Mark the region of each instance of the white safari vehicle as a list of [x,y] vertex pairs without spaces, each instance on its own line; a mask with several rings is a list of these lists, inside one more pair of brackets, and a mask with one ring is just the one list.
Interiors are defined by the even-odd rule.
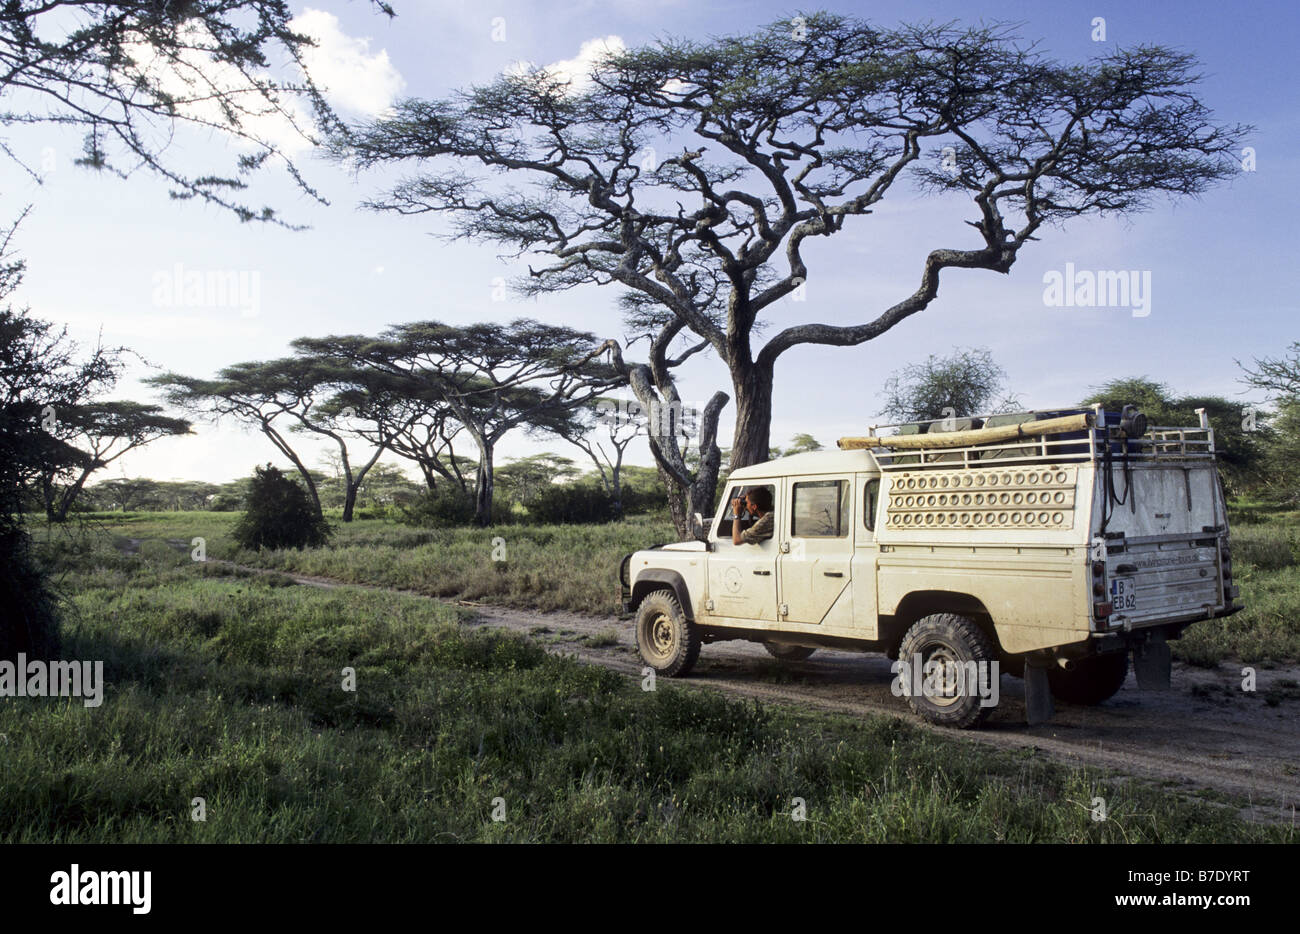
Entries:
[[[643,662],[665,677],[687,675],[705,643],[738,638],[762,643],[777,659],[800,661],[821,647],[883,653],[897,662],[895,688],[921,716],[935,723],[967,728],[982,722],[999,694],[973,687],[1003,672],[1025,678],[1027,720],[1037,724],[1053,715],[1053,698],[1076,704],[1098,704],[1120,690],[1131,653],[1140,689],[1168,689],[1170,677],[1169,641],[1194,622],[1237,613],[1224,501],[1216,468],[1213,432],[1203,411],[1196,427],[1148,427],[1144,415],[1127,406],[1122,413],[1075,409],[886,426],[867,437],[840,439],[841,450],[800,454],[737,470],[731,475],[717,515],[707,525],[697,516],[701,540],[657,546],[624,557],[619,572],[624,611],[632,614]],[[758,544],[732,544],[732,523],[753,521],[732,514],[731,502],[764,487],[774,503],[774,533]]]

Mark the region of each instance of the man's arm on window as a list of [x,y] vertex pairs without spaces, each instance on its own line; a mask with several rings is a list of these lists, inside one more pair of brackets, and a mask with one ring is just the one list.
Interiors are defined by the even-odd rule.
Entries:
[[774,528],[773,513],[767,513],[750,527],[741,533],[740,537],[743,542],[750,544],[756,544],[772,537]]

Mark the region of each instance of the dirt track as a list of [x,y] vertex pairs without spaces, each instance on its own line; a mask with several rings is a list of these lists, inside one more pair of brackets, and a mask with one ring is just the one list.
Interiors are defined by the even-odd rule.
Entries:
[[[892,695],[890,662],[884,657],[824,649],[803,663],[776,663],[757,643],[727,642],[705,646],[692,676],[678,683],[771,702],[844,713],[897,715],[953,738],[1007,748],[1031,747],[1061,762],[1111,769],[1188,793],[1209,791],[1228,796],[1247,819],[1295,824],[1300,806],[1300,691],[1279,681],[1300,682],[1300,668],[1258,668],[1256,693],[1241,691],[1241,665],[1224,663],[1215,671],[1175,664],[1171,692],[1138,692],[1132,673],[1118,695],[1098,707],[1057,706],[1054,721],[1031,728],[1024,723],[1023,682],[1010,676],[1001,677],[1001,701],[981,730],[962,731],[930,726],[911,714],[903,700]],[[475,625],[498,627],[532,634],[553,651],[640,678],[642,669],[630,620],[472,605]],[[342,585],[336,581],[290,574],[300,584],[330,588]],[[614,629],[618,643],[594,648],[587,641]],[[1267,702],[1271,690],[1276,706]]]

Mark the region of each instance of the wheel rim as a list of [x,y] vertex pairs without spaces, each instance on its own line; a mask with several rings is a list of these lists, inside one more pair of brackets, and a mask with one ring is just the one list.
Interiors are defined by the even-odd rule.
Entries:
[[[945,643],[935,643],[923,652],[922,677],[926,690],[923,696],[933,705],[943,708],[951,707],[961,702],[963,694],[958,689],[960,683],[959,671],[962,661],[955,648]],[[931,677],[930,671],[932,665],[943,666]]]
[[675,628],[671,619],[665,614],[661,614],[655,616],[650,622],[648,629],[648,646],[654,656],[658,658],[671,658],[676,639]]

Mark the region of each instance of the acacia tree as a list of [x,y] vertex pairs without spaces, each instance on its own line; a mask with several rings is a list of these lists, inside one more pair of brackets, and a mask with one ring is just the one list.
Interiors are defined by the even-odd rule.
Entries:
[[506,433],[522,426],[526,431],[559,433],[578,408],[588,404],[603,391],[622,383],[623,376],[613,367],[597,360],[609,348],[587,333],[521,318],[506,325],[483,323],[458,328],[435,321],[409,323],[388,328],[378,339],[356,336],[299,339],[295,344],[300,350],[354,366],[412,379],[447,405],[476,446],[479,455],[474,486],[476,523],[490,525],[495,447]]
[[952,416],[960,417],[993,412],[1011,412],[1020,404],[1004,391],[1008,374],[996,363],[989,348],[954,349],[948,356],[929,355],[923,362],[906,365],[889,376],[885,382],[882,414],[896,421],[933,421]]
[[[639,292],[626,292],[621,298],[626,323],[638,334],[630,343],[645,339],[649,346],[646,363],[625,361],[621,347],[614,341],[609,343],[610,359],[639,402],[644,415],[648,444],[667,493],[670,515],[678,535],[682,539],[705,534],[693,524],[693,513],[710,513],[723,457],[717,442],[718,420],[730,396],[717,390],[701,409],[682,403],[674,372],[692,356],[709,349],[709,341],[684,338],[686,323]],[[696,447],[689,445],[693,434]]]
[[350,409],[356,416],[350,427],[354,434],[376,445],[385,440],[389,451],[416,464],[429,491],[435,491],[440,479],[454,485],[467,495],[472,492],[473,462],[457,454],[455,448],[457,438],[466,434],[464,425],[457,421],[451,408],[437,392],[409,376],[372,369],[364,370],[365,378],[356,385],[342,389],[327,405],[338,413]]
[[1243,370],[1242,380],[1247,386],[1267,392],[1272,400],[1291,400],[1300,399],[1300,341],[1293,341],[1284,356],[1255,358],[1251,367],[1239,364]]
[[[123,175],[143,166],[173,185],[173,198],[198,198],[233,211],[243,220],[276,220],[271,207],[253,208],[233,197],[247,186],[248,175],[269,161],[280,162],[302,191],[322,202],[276,140],[285,127],[310,141],[314,129],[338,133],[345,129],[308,73],[303,56],[316,43],[294,27],[292,8],[280,0],[55,0],[9,0],[0,7],[0,100],[7,109],[0,115],[0,126],[46,123],[84,130],[83,154],[76,164]],[[175,155],[174,136],[178,123],[220,132],[243,149],[232,170],[190,172]],[[295,65],[297,74],[281,81],[268,68],[280,56]],[[384,0],[370,0],[375,8],[391,18],[393,10]]]
[[54,595],[48,585],[45,571],[34,557],[23,517],[26,496],[49,467],[67,468],[82,464],[86,456],[48,431],[59,411],[70,409],[113,388],[125,365],[123,349],[98,345],[86,354],[68,338],[66,328],[60,329],[8,303],[23,278],[25,263],[10,250],[17,222],[0,238],[0,307],[0,659],[11,659],[20,651],[32,657],[55,657],[59,645]]
[[40,485],[47,518],[53,522],[65,521],[70,509],[92,474],[129,452],[164,437],[191,434],[190,421],[165,415],[161,407],[127,401],[107,401],[81,404],[55,411],[49,422],[51,434],[80,453],[75,465],[46,464],[41,473]]
[[625,400],[602,398],[597,400],[593,410],[582,409],[576,412],[572,427],[566,427],[561,436],[584,452],[595,465],[603,487],[611,498],[615,517],[622,517],[622,472],[626,450],[633,441],[643,433],[644,427],[640,419],[627,417]]
[[349,452],[345,415],[340,409],[325,405],[334,393],[365,380],[365,376],[337,362],[301,355],[268,361],[239,363],[223,369],[214,380],[205,380],[167,372],[144,381],[163,390],[166,402],[215,422],[226,416],[258,428],[296,468],[318,513],[322,510],[316,480],[300,453],[296,450],[289,432],[319,436],[331,440],[338,449],[345,485],[344,522],[351,521],[356,496],[366,474],[386,448],[386,435],[367,453],[353,459]]
[[[515,285],[529,295],[613,282],[646,296],[713,349],[729,368],[737,408],[731,467],[758,463],[768,456],[774,368],[782,353],[804,344],[853,346],[875,339],[933,302],[944,270],[956,268],[1009,272],[1021,249],[1046,226],[1086,215],[1131,214],[1147,207],[1155,195],[1193,196],[1239,171],[1233,155],[1247,128],[1216,125],[1194,92],[1198,77],[1193,56],[1155,46],[1119,50],[1078,65],[1052,60],[1002,26],[919,25],[882,29],[848,17],[821,13],[767,26],[747,36],[701,40],[669,39],[605,56],[577,81],[544,67],[506,75],[443,100],[409,100],[334,145],[335,154],[359,168],[408,163],[415,171],[368,206],[404,214],[435,212],[450,215],[455,236],[497,244],[513,255],[542,255],[546,260]],[[808,281],[808,240],[835,235],[868,215],[910,176],[913,193],[967,195],[970,243],[930,250],[914,289],[852,324],[791,321],[796,305],[780,302]],[[761,346],[754,340],[762,324],[780,324]],[[682,150],[660,161],[654,147]]]

